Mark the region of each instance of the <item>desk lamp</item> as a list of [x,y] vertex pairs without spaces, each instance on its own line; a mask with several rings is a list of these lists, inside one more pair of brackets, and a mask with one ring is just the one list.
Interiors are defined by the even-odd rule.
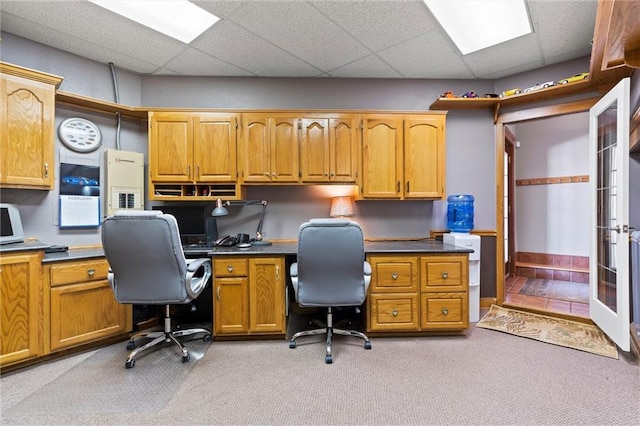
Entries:
[[256,231],[255,237],[252,241],[252,245],[270,245],[273,243],[263,239],[265,234],[263,233],[262,229],[266,212],[266,208],[268,203],[266,200],[241,200],[235,201],[229,200],[224,202],[220,199],[217,199],[216,206],[210,216],[216,217],[227,216],[229,213],[225,206],[241,205],[262,205],[262,209],[260,219]]
[[332,198],[331,208],[330,213],[330,217],[341,217],[354,216],[354,210],[352,201],[350,196],[340,196]]

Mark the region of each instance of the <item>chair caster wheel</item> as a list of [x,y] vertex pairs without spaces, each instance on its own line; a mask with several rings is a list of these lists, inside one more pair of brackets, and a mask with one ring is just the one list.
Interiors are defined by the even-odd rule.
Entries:
[[290,341],[289,344],[289,348],[294,349],[295,349],[297,345],[295,341]]
[[127,350],[133,350],[135,347],[135,342],[131,341],[130,340],[127,344]]
[[211,342],[212,340],[212,336],[208,334],[204,336],[203,339],[204,342]]
[[130,369],[134,367],[135,365],[135,360],[131,359],[133,360],[127,361],[126,360],[125,367],[128,369]]
[[185,363],[189,361],[190,359],[190,355],[188,354],[182,357],[182,362]]
[[365,349],[370,349],[372,348],[371,343],[370,341],[365,341],[364,346]]
[[328,364],[332,364],[333,360],[332,356],[330,355],[326,355],[325,358],[325,363]]

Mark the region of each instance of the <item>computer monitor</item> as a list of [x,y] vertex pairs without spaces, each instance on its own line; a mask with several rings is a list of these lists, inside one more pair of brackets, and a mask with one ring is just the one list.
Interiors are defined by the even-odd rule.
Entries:
[[153,206],[152,210],[160,210],[164,213],[173,215],[177,221],[183,245],[196,244],[200,244],[205,245],[207,241],[207,219],[205,216],[206,212],[204,206],[175,206],[163,205],[161,206]]

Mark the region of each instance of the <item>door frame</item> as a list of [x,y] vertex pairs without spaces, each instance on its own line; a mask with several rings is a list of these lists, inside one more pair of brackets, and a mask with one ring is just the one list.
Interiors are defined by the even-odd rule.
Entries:
[[501,306],[504,304],[505,271],[504,254],[504,234],[503,203],[505,190],[503,181],[506,126],[510,124],[515,124],[533,120],[583,112],[587,112],[602,96],[598,96],[565,103],[511,112],[503,113],[497,116],[495,133],[496,137],[495,151],[496,159],[496,274],[496,298],[495,303]]
[[[508,206],[507,241],[509,242],[507,257],[508,261],[504,265],[509,268],[505,272],[505,276],[515,275],[515,202],[515,152],[517,145],[517,137],[505,126],[505,152],[511,160],[507,168],[507,193]],[[504,185],[504,177],[503,182]]]

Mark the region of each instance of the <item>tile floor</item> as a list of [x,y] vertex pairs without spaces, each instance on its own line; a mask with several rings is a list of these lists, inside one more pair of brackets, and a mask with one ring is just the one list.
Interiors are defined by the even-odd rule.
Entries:
[[[543,309],[551,311],[585,317],[589,318],[589,307],[588,303],[571,302],[566,300],[524,295],[519,293],[520,290],[529,277],[524,277],[514,276],[505,278],[505,302]],[[575,283],[575,285],[589,285],[582,283]]]

